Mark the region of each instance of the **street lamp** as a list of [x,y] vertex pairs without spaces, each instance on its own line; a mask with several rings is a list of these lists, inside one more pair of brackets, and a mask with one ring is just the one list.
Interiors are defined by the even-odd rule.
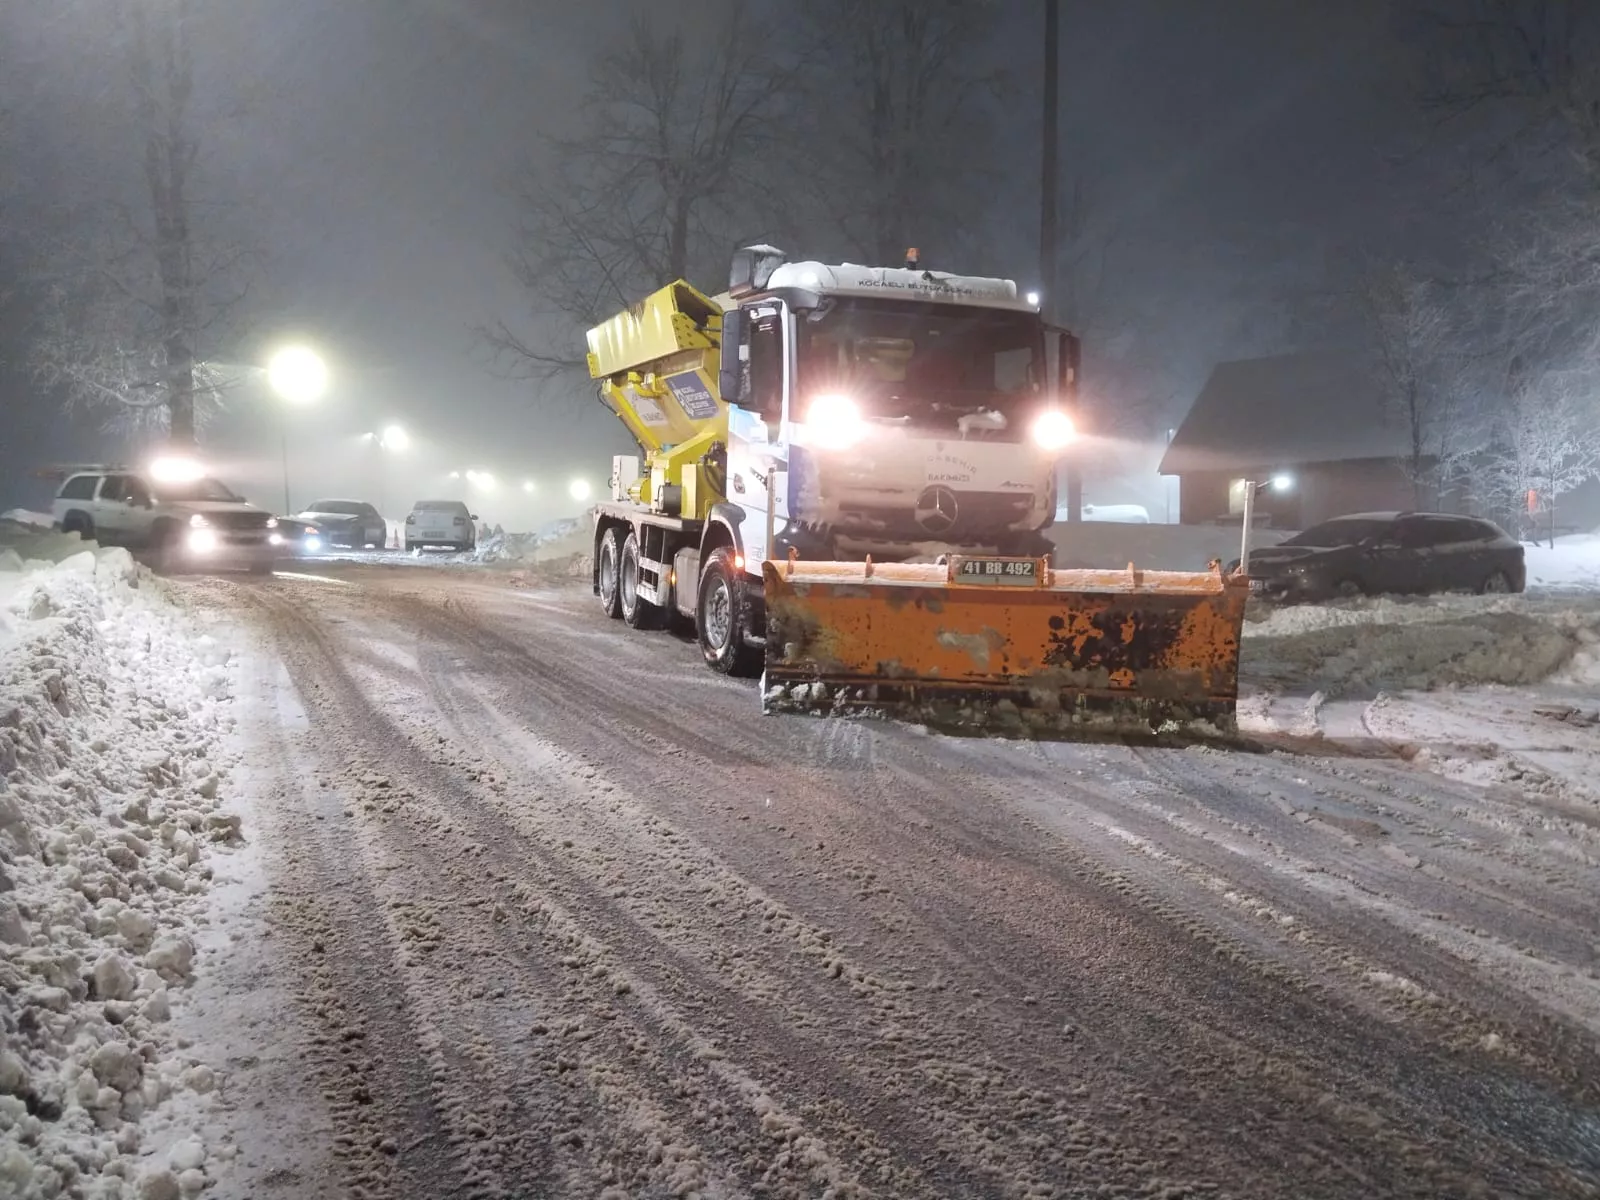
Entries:
[[1280,472],[1275,474],[1267,481],[1240,480],[1244,491],[1241,548],[1238,571],[1242,575],[1248,575],[1250,538],[1256,495],[1269,488],[1276,492],[1286,492],[1293,487],[1293,476]]
[[[320,399],[326,392],[329,380],[327,365],[317,353],[304,346],[287,346],[274,353],[267,363],[267,380],[280,399],[295,405],[305,405]],[[290,496],[288,462],[287,418],[280,413],[281,456],[284,492],[284,510],[286,515],[292,511]]]
[[581,502],[587,500],[590,494],[590,485],[585,479],[573,479],[569,485],[569,493],[574,500]]
[[536,490],[536,486],[532,480],[522,482],[522,490],[527,494],[533,494]]
[[391,424],[385,428],[379,438],[379,445],[386,450],[399,452],[408,449],[410,445],[410,437],[402,427],[396,424]]

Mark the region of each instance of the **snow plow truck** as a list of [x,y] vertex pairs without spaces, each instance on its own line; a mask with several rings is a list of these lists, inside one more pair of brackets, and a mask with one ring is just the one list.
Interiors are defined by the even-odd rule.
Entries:
[[755,245],[735,253],[727,292],[714,297],[676,281],[588,331],[588,367],[602,400],[626,425],[640,452],[613,458],[609,497],[594,508],[593,589],[607,614],[637,629],[691,624],[707,665],[729,675],[760,675],[763,710],[829,714],[872,711],[951,731],[1208,736],[1233,733],[1239,647],[1248,581],[1221,571],[1058,570],[1051,567],[1059,460],[1075,436],[1070,412],[1078,375],[1078,340],[1043,321],[1036,302],[1009,281],[924,270],[913,250],[900,268],[790,261],[776,248]]

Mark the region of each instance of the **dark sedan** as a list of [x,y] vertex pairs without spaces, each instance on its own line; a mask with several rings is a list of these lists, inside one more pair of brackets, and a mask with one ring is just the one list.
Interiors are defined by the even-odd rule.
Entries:
[[369,547],[384,548],[387,541],[387,528],[385,520],[372,504],[358,500],[338,499],[326,499],[313,502],[307,509],[296,515],[297,519],[317,526],[326,545],[362,549]]
[[1443,592],[1503,593],[1522,592],[1526,581],[1523,546],[1490,521],[1473,517],[1428,513],[1364,513],[1336,518],[1306,530],[1276,546],[1251,551],[1249,567],[1252,592],[1270,600],[1299,601],[1376,594],[1423,594]]

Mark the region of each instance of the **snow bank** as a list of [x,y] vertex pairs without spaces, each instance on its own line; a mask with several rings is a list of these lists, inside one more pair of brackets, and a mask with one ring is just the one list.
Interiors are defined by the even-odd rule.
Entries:
[[227,721],[228,655],[210,639],[197,636],[162,584],[120,550],[78,551],[54,563],[27,563],[15,544],[0,549],[0,1195],[21,1200],[61,1196],[94,1198],[191,1196],[206,1185],[207,1149],[173,1129],[162,1104],[178,1090],[209,1092],[217,1083],[210,1069],[186,1062],[168,1026],[172,1005],[193,971],[192,925],[210,877],[209,847],[239,838],[239,818],[219,812],[219,775],[210,757]]
[[0,514],[0,522],[7,522],[35,528],[50,529],[54,527],[54,519],[50,514],[21,509],[12,509]]
[[1600,533],[1590,533],[1557,538],[1553,548],[1548,545],[1524,545],[1529,590],[1582,591],[1600,592]]
[[1588,602],[1563,606],[1526,596],[1487,600],[1475,597],[1435,597],[1417,600],[1383,598],[1320,606],[1295,606],[1252,614],[1246,625],[1241,667],[1248,679],[1321,691],[1328,697],[1381,690],[1438,688],[1487,684],[1526,685],[1549,679],[1600,657],[1600,604]]

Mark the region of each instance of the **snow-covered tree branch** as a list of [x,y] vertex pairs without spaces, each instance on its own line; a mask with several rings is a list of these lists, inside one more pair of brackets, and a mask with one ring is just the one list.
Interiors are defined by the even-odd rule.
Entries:
[[1518,514],[1524,527],[1555,537],[1557,504],[1562,497],[1600,475],[1600,375],[1593,369],[1549,371],[1513,387],[1512,404],[1501,414],[1491,446],[1487,488],[1498,509],[1505,515]]
[[99,200],[61,222],[66,231],[41,254],[41,332],[32,356],[35,372],[44,383],[59,387],[68,403],[106,411],[114,427],[164,431],[174,445],[193,445],[199,427],[220,402],[220,383],[206,359],[227,343],[234,318],[247,293],[252,257],[242,248],[213,242],[196,198],[203,123],[196,110],[193,29],[196,16],[191,0],[116,0],[112,6],[117,55],[139,155],[140,194],[137,201]]
[[1413,505],[1418,508],[1433,507],[1458,479],[1466,461],[1483,447],[1485,432],[1483,417],[1469,402],[1468,377],[1476,362],[1458,318],[1438,285],[1409,264],[1366,260],[1362,265],[1356,294],[1366,326],[1377,384],[1382,392],[1387,416],[1403,433],[1405,450],[1398,460],[1413,488]]

